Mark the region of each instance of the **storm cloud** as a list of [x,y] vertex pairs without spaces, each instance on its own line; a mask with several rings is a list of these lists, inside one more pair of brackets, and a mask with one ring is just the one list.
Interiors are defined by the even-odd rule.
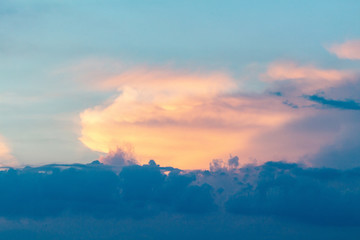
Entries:
[[34,168],[28,167],[21,169],[8,169],[0,172],[0,181],[2,192],[0,203],[0,216],[11,219],[18,218],[38,219],[71,215],[76,216],[86,216],[104,219],[130,218],[139,219],[156,216],[162,213],[188,215],[206,215],[217,212],[242,216],[276,216],[313,224],[360,226],[360,208],[358,204],[360,200],[360,168],[341,170],[326,168],[308,168],[295,164],[280,162],[270,162],[257,166],[237,166],[238,157],[233,157],[226,163],[218,162],[208,171],[185,171],[170,167],[161,167],[151,160],[149,164],[124,166],[118,174],[111,165],[105,165],[97,161],[89,164],[49,165]]

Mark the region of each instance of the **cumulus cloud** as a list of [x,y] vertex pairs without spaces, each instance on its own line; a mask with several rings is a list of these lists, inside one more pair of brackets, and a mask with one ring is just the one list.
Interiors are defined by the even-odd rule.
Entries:
[[[151,159],[155,159],[162,165],[170,165],[184,169],[207,169],[212,159],[226,159],[230,154],[239,156],[238,165],[257,162],[275,161],[280,159],[295,162],[301,161],[316,153],[323,147],[332,143],[338,134],[342,120],[338,118],[335,106],[345,108],[356,108],[357,98],[356,89],[360,86],[355,72],[332,69],[323,69],[310,65],[302,65],[291,62],[275,62],[270,64],[266,73],[261,75],[261,79],[269,85],[263,93],[253,94],[245,94],[238,85],[237,80],[224,73],[218,72],[192,72],[163,68],[136,68],[111,77],[98,80],[95,84],[98,88],[117,90],[117,95],[100,105],[86,109],[80,115],[82,129],[80,139],[83,144],[93,150],[104,153],[108,153],[117,149],[131,149],[132,157],[140,163],[145,163]],[[312,119],[335,118],[340,122],[325,121],[320,124]],[[354,102],[338,100],[333,99],[349,99],[351,97]],[[329,107],[320,109],[314,103]],[[328,97],[322,99],[322,92]]]
[[102,218],[119,218],[126,217],[141,218],[158,214],[162,211],[177,213],[204,214],[215,210],[216,206],[212,194],[212,187],[207,184],[191,185],[195,178],[194,173],[188,173],[172,168],[162,168],[156,164],[152,164],[124,166],[119,174],[112,170],[112,166],[104,165],[98,162],[85,165],[80,164],[68,165],[48,165],[34,168],[28,167],[21,169],[11,169],[0,172],[0,185],[5,193],[0,200],[0,216],[11,218],[39,218],[61,216],[67,213],[74,215],[83,215]]
[[[119,92],[117,98],[110,103],[87,109],[81,113],[82,133],[80,139],[85,145],[94,150],[106,153],[117,147],[121,148],[125,145],[133,146],[135,157],[141,162],[145,162],[151,159],[155,159],[162,164],[168,164],[182,168],[207,168],[209,162],[214,158],[223,158],[230,154],[239,154],[246,151],[252,138],[271,128],[276,128],[293,119],[298,117],[274,97],[255,97],[238,94],[235,81],[224,74],[215,73],[211,74],[187,73],[177,71],[156,69],[158,70],[132,70],[100,83],[108,86],[117,87]],[[272,107],[268,107],[269,103]]]
[[349,40],[344,42],[340,44],[335,44],[329,47],[328,50],[332,53],[336,55],[338,57],[344,59],[359,60],[360,58],[360,40],[358,39],[354,40]]
[[256,177],[256,181],[247,185],[229,198],[225,205],[227,210],[235,214],[256,215],[273,215],[301,221],[305,221],[309,223],[352,226],[358,226],[360,223],[359,213],[360,209],[357,202],[360,195],[358,186],[360,181],[358,168],[345,171],[324,168],[320,169],[308,168],[303,168],[296,164],[289,164],[278,162],[270,162],[258,167],[252,168],[249,172],[255,172]]
[[109,165],[122,167],[123,166],[133,165],[137,163],[136,159],[133,157],[130,150],[124,151],[122,149],[118,148],[116,150],[112,150],[105,156],[100,156],[99,162]]
[[2,195],[0,202],[0,216],[10,219],[40,219],[70,216],[82,216],[100,219],[136,219],[153,218],[164,213],[170,216],[180,215],[192,218],[198,216],[203,217],[216,214],[225,214],[240,219],[244,216],[277,216],[285,221],[292,220],[318,225],[360,226],[360,208],[357,203],[360,199],[360,173],[358,168],[343,170],[324,168],[307,168],[300,165],[281,162],[269,162],[259,166],[251,165],[239,168],[233,165],[238,160],[234,157],[229,160],[227,167],[216,168],[212,171],[183,171],[178,169],[151,164],[124,166],[119,173],[114,172],[111,167],[95,162],[90,164],[50,165],[32,168],[12,169],[0,172]]

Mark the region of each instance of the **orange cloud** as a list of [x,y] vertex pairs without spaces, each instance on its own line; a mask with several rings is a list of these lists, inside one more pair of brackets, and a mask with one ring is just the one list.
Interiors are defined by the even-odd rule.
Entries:
[[118,88],[120,94],[111,104],[98,106],[86,110],[81,113],[82,133],[80,140],[89,148],[97,151],[107,153],[117,148],[131,145],[138,160],[143,163],[153,158],[162,165],[169,165],[186,169],[207,168],[211,160],[215,158],[226,158],[231,154],[248,158],[248,150],[254,137],[271,129],[280,127],[298,116],[274,98],[255,98],[231,95],[238,90],[234,81],[225,74],[218,73],[210,74],[193,74],[159,69],[152,71],[148,70],[133,70],[101,83],[106,87]]
[[335,44],[328,48],[329,51],[334,54],[338,57],[344,59],[359,60],[360,58],[360,40],[350,40],[340,44]]
[[6,143],[4,138],[1,135],[0,138],[0,167],[14,167],[18,165],[18,163],[15,158],[11,155],[10,150]]

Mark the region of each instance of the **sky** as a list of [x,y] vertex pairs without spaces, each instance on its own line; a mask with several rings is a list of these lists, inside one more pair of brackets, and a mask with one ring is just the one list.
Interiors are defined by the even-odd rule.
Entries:
[[[53,163],[89,162],[119,148],[128,150],[142,163],[155,158],[160,164],[189,169],[207,169],[212,159],[226,159],[230,156],[239,156],[241,164],[279,160],[326,165],[320,158],[333,145],[343,148],[356,137],[359,116],[358,79],[360,30],[354,27],[360,19],[358,1],[280,1],[276,4],[265,1],[225,1],[116,1],[6,1],[0,4],[0,68],[1,78],[0,107],[1,160],[3,166],[20,166]],[[344,168],[357,166],[355,160],[347,160],[343,163],[329,162],[327,166]]]
[[174,239],[341,239],[357,239],[360,233],[359,183],[360,149],[360,2],[355,0],[252,1],[214,0],[180,1],[146,0],[31,0],[2,0],[0,4],[0,166],[0,184],[4,190],[0,202],[0,237],[6,239]]

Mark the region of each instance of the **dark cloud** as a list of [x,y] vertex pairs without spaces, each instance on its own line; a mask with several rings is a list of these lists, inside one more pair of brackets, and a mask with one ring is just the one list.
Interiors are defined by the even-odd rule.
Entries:
[[149,164],[124,166],[118,174],[110,166],[102,164],[96,161],[86,165],[79,164],[67,165],[48,165],[36,168],[12,169],[0,172],[0,186],[2,190],[2,196],[0,200],[0,216],[11,219],[22,218],[40,219],[46,217],[62,216],[68,214],[101,218],[144,218],[157,215],[163,212],[171,214],[190,214],[201,215],[225,211],[236,215],[273,216],[292,219],[309,223],[339,225],[351,225],[360,226],[360,168],[341,170],[321,168],[306,168],[298,165],[279,162],[269,162],[260,166],[250,166],[237,168],[239,158],[233,157],[228,160],[227,164],[217,161],[213,162],[213,171],[191,171],[185,172],[178,169],[161,167],[151,160]]
[[[194,214],[211,212],[215,207],[212,195],[212,188],[208,185],[190,185],[196,179],[193,173],[185,173],[173,168],[162,168],[155,164],[125,166],[118,175],[111,166],[104,165],[97,162],[86,165],[79,164],[69,165],[48,165],[37,168],[12,169],[0,172],[0,186],[4,192],[0,200],[0,216],[11,218],[25,217],[34,218],[39,218],[53,216],[59,216],[65,213],[88,215],[98,217],[119,217],[130,216],[140,218],[158,213],[162,211],[194,213]],[[164,172],[169,172],[167,176]]]
[[340,100],[328,99],[324,97],[317,95],[304,95],[304,99],[305,98],[309,100],[320,104],[328,107],[341,109],[352,110],[360,110],[360,104],[351,99],[345,100]]
[[100,157],[100,162],[117,167],[119,167],[137,164],[137,163],[136,159],[132,156],[131,152],[129,151],[126,152],[119,148],[118,147],[115,151],[111,151],[105,156]]
[[297,109],[299,108],[299,106],[295,104],[290,102],[287,100],[283,101],[282,103],[292,108]]
[[239,166],[239,157],[236,156],[231,158],[228,160],[228,163],[229,167],[235,168]]
[[[181,239],[195,237],[201,239],[237,239],[241,236],[245,239],[253,239],[270,234],[275,234],[272,239],[290,239],[288,233],[280,228],[293,229],[300,236],[310,239],[319,239],[320,229],[328,231],[334,227],[347,231],[347,239],[352,239],[360,232],[360,168],[344,170],[325,168],[309,168],[300,165],[281,162],[269,162],[259,166],[248,166],[238,167],[238,157],[231,157],[226,163],[219,160],[213,162],[213,171],[184,171],[169,167],[161,167],[153,161],[141,166],[137,165],[123,166],[119,172],[111,166],[95,161],[89,164],[53,164],[34,168],[12,169],[0,171],[0,186],[2,190],[0,201],[0,236],[9,239],[20,239],[27,235],[29,239],[80,239],[87,234],[86,239],[137,239],[145,237],[147,239]],[[303,231],[310,233],[318,231],[314,236],[306,235]],[[251,226],[256,226],[256,231],[250,232]],[[142,231],[138,232],[139,223],[142,227]],[[49,226],[45,232],[43,226]]]
[[290,164],[278,162],[269,162],[252,171],[257,171],[257,176],[256,181],[243,188],[229,198],[225,205],[227,210],[232,213],[242,215],[258,215],[262,216],[267,215],[293,219],[308,223],[337,225],[356,226],[360,226],[360,206],[358,203],[360,199],[360,168],[357,168],[345,171],[323,168],[303,168],[296,164]]

